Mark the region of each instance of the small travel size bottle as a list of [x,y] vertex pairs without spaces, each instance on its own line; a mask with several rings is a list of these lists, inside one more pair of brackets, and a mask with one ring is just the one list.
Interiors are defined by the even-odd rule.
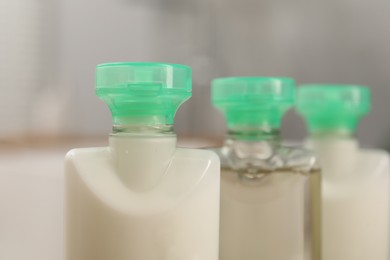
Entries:
[[389,260],[390,242],[389,238],[390,230],[389,224],[390,218],[390,195],[389,190],[390,182],[389,159],[387,152],[378,150],[360,148],[355,133],[359,120],[370,111],[370,90],[365,87],[350,85],[325,85],[313,84],[300,87],[298,93],[297,110],[306,121],[309,134],[306,144],[317,153],[323,170],[322,181],[322,218],[323,222],[322,255],[322,260],[365,260],[369,259],[382,260]]
[[96,94],[106,102],[112,113],[113,119],[113,132],[109,138],[109,147],[76,149],[72,150],[67,154],[65,163],[66,199],[66,260],[190,260],[218,260],[220,172],[219,158],[213,152],[202,150],[176,148],[176,136],[173,131],[173,122],[175,113],[180,105],[191,96],[191,70],[188,66],[160,63],[113,63],[97,65],[96,84]]
[[301,260],[320,260],[320,171],[315,157],[305,149],[284,147],[281,142],[280,127],[283,115],[293,105],[295,98],[295,84],[293,79],[285,78],[221,78],[212,81],[212,101],[214,106],[224,114],[227,122],[228,134],[223,146],[217,150],[221,160],[221,203],[220,232],[220,260]]

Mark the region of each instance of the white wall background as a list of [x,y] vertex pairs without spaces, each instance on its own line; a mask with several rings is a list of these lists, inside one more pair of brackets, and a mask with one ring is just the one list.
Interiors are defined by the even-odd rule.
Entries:
[[[97,63],[116,61],[161,61],[187,64],[193,66],[194,78],[193,98],[178,112],[176,129],[180,134],[203,136],[222,136],[224,131],[224,119],[209,104],[209,81],[216,76],[294,76],[299,83],[318,82],[352,83],[373,86],[373,111],[361,124],[359,135],[365,144],[380,147],[389,147],[390,118],[387,111],[390,111],[390,89],[387,85],[390,80],[390,48],[389,1],[383,0],[323,0],[319,1],[301,0],[203,0],[199,1],[181,0],[57,0],[49,1],[3,0],[0,10],[2,19],[8,17],[18,22],[0,23],[0,31],[16,32],[22,38],[0,38],[1,42],[19,39],[20,45],[12,43],[0,45],[0,56],[6,55],[8,61],[32,61],[25,73],[21,73],[20,67],[0,64],[0,80],[2,112],[0,119],[0,136],[7,137],[9,133],[34,131],[44,133],[56,133],[72,135],[105,135],[110,131],[111,125],[110,115],[106,107],[94,94],[94,69]],[[287,138],[294,139],[303,138],[305,131],[301,120],[291,111],[284,121],[284,131]],[[16,1],[22,6],[41,6],[45,11],[31,11],[40,19],[44,21],[36,31],[30,30],[29,15],[15,16],[21,12],[12,6]],[[22,75],[44,79],[35,84],[29,84],[30,80],[8,81],[11,75]],[[14,130],[4,130],[6,125],[12,125]],[[28,102],[19,102],[22,97],[27,98]],[[37,47],[29,43],[33,38]],[[22,103],[24,108],[16,108]]]

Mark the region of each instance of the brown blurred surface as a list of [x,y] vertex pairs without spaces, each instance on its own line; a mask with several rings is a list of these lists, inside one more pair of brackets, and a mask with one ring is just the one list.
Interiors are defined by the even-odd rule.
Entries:
[[[0,140],[0,152],[4,152],[22,150],[26,149],[49,150],[66,151],[74,148],[91,147],[99,147],[108,145],[108,136],[94,136],[90,137],[72,136],[24,136],[26,137],[11,138]],[[178,136],[178,147],[200,148],[221,146],[223,140],[205,137],[183,136]]]

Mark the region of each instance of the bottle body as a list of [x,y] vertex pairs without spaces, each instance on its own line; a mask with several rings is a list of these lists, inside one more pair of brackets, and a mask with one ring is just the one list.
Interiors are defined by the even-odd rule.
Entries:
[[234,141],[228,142],[220,151],[222,164],[221,179],[221,213],[220,236],[220,260],[249,259],[280,260],[311,259],[319,260],[320,255],[320,174],[314,156],[304,150],[275,146],[266,142],[262,143]]
[[323,239],[323,260],[355,260],[372,259],[385,260],[389,259],[390,229],[389,225],[390,217],[390,189],[389,156],[385,151],[364,149],[359,148],[356,140],[341,138],[311,139],[308,145],[318,153],[323,167],[322,197]]
[[[167,157],[164,141],[154,140],[148,152],[143,148],[148,146],[148,138],[138,139],[134,142],[123,144],[127,149],[119,146],[120,142],[114,142],[114,147],[79,149],[73,150],[67,155],[65,176],[66,182],[66,260],[105,260],[109,259],[122,260],[128,259],[151,260],[197,259],[216,260],[218,256],[219,188],[219,160],[212,152],[187,149],[174,149],[172,154]],[[163,157],[169,159],[159,174],[153,174],[160,169],[152,166],[161,163],[158,158]],[[130,158],[125,155],[147,152],[143,161],[141,156]],[[126,174],[133,177],[126,179]],[[146,156],[152,152],[153,156]],[[138,188],[143,185],[143,189]]]

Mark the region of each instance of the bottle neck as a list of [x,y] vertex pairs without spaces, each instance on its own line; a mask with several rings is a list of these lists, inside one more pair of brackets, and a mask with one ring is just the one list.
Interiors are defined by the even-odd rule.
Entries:
[[142,135],[143,136],[170,136],[175,135],[173,125],[167,124],[155,124],[151,125],[145,124],[114,124],[112,129],[112,133],[111,135],[123,134],[138,136]]
[[353,175],[354,168],[358,159],[359,145],[353,131],[335,130],[334,131],[318,132],[310,133],[310,136],[306,142],[306,146],[310,149],[316,152],[320,159],[323,171],[324,180],[338,180]]
[[258,172],[267,169],[273,169],[274,165],[274,161],[272,159],[279,150],[281,145],[281,137],[279,129],[272,129],[265,127],[242,127],[240,128],[229,128],[228,134],[225,140],[225,143],[222,149],[220,149],[222,167],[227,167],[233,169],[240,174],[241,177],[251,179],[258,177]]
[[347,155],[350,157],[354,157],[356,154],[359,147],[359,143],[355,136],[355,132],[351,131],[347,131],[343,129],[333,129],[335,130],[319,131],[311,131],[309,137],[306,143],[308,147],[314,150],[318,153],[320,157],[327,158],[332,158],[333,162],[338,158],[342,160],[346,158],[342,154]]
[[167,134],[171,135],[174,134],[173,127],[173,119],[164,115],[160,115],[156,113],[147,115],[141,113],[136,116],[113,116],[113,123],[112,134],[125,133],[139,135],[156,135]]
[[131,190],[138,192],[144,192],[152,189],[158,184],[168,167],[176,150],[176,135],[174,134],[172,125],[153,126],[139,125],[121,125],[113,127],[113,132],[109,138],[109,144],[113,165],[115,170],[123,184]]

